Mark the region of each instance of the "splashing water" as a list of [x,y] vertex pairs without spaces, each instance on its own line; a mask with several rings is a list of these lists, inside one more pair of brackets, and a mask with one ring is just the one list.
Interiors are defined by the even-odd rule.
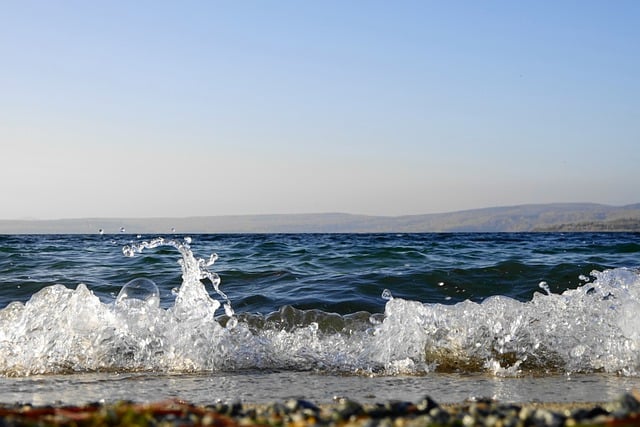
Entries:
[[[24,375],[44,373],[60,373],[77,371],[120,370],[132,371],[143,370],[187,370],[210,369],[216,367],[216,358],[209,358],[207,352],[190,352],[191,346],[214,348],[235,322],[234,314],[227,296],[219,289],[220,277],[207,269],[218,259],[214,253],[208,260],[195,258],[189,247],[189,237],[183,242],[159,238],[123,247],[123,254],[130,257],[144,250],[161,246],[172,246],[181,253],[182,281],[174,305],[168,310],[161,309],[158,287],[151,280],[142,278],[132,280],[124,286],[113,304],[104,304],[82,283],[74,290],[58,285],[50,286],[37,293],[25,304],[14,302],[0,312],[0,353],[7,356],[0,360],[0,373],[7,375]],[[225,329],[214,319],[221,302],[211,298],[202,282],[205,278],[209,280],[218,296],[222,298],[226,315],[231,319]]]
[[[183,283],[176,293],[176,303],[172,311],[181,318],[210,318],[221,305],[218,301],[211,299],[201,280],[207,280],[211,282],[215,291],[224,301],[223,307],[227,316],[233,318],[234,312],[227,296],[219,288],[221,280],[217,273],[212,272],[208,269],[218,258],[217,254],[212,254],[208,260],[200,258],[196,259],[190,248],[192,238],[186,237],[183,242],[172,239],[157,238],[153,240],[125,246],[122,251],[125,256],[132,257],[146,249],[155,248],[161,246],[170,246],[176,248],[183,257],[178,261],[181,266]],[[233,326],[236,322],[232,322],[229,326]]]
[[[299,310],[288,306],[268,315],[235,313],[225,293],[220,290],[220,277],[209,269],[218,257],[196,258],[191,249],[191,239],[177,240],[158,238],[125,246],[122,253],[128,257],[161,246],[173,247],[181,254],[182,284],[176,291],[174,304],[166,309],[161,308],[158,288],[150,279],[139,278],[128,281],[113,303],[103,303],[82,283],[73,290],[60,285],[50,286],[33,295],[25,304],[13,302],[0,312],[0,375],[21,376],[35,374],[98,371],[153,371],[164,372],[232,370],[255,368],[306,370],[310,369],[353,374],[422,374],[437,371],[452,372],[489,372],[496,375],[545,374],[563,372],[606,372],[638,376],[640,368],[640,272],[623,268],[592,272],[593,281],[574,289],[555,295],[544,282],[530,301],[522,302],[503,296],[492,296],[479,303],[466,301],[453,305],[427,304],[395,297],[386,288],[382,295],[386,302],[384,315],[360,312],[342,316],[317,310]],[[211,283],[213,299],[204,283]],[[222,306],[225,315],[215,315]]]
[[138,278],[130,281],[122,288],[117,297],[115,302],[116,306],[123,306],[131,309],[144,306],[159,307],[160,303],[160,299],[158,287],[152,280],[144,278]]

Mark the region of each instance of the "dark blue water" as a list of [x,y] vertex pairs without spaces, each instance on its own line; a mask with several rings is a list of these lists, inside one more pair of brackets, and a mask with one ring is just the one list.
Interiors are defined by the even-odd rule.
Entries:
[[[361,311],[382,314],[386,301],[380,297],[384,289],[390,289],[394,296],[429,303],[453,304],[467,299],[479,302],[492,295],[504,295],[523,301],[530,300],[534,292],[541,292],[539,285],[543,280],[555,294],[576,287],[589,279],[590,271],[640,266],[640,235],[632,233],[576,233],[572,234],[538,233],[455,233],[447,234],[291,234],[191,235],[194,254],[204,257],[214,252],[220,257],[212,269],[222,278],[221,288],[229,297],[236,312],[269,313],[288,305],[301,309],[314,309],[345,314]],[[37,291],[54,283],[73,288],[82,282],[104,301],[112,300],[126,282],[137,277],[146,277],[156,281],[161,291],[161,305],[166,308],[173,304],[172,289],[181,285],[181,274],[173,248],[159,248],[132,258],[123,257],[122,246],[153,236],[105,235],[29,235],[23,236],[0,236],[0,308],[12,301],[26,301]]]

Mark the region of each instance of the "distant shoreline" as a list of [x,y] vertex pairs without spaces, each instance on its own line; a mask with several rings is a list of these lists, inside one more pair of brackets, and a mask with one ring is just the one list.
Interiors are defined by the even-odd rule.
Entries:
[[640,232],[640,203],[623,206],[615,206],[587,203],[556,203],[552,204],[523,205],[489,208],[434,214],[399,216],[392,217],[359,215],[341,213],[216,216],[175,218],[92,218],[45,220],[0,220],[0,234],[99,234],[101,229],[104,234],[187,234],[272,233],[406,233],[429,232]]

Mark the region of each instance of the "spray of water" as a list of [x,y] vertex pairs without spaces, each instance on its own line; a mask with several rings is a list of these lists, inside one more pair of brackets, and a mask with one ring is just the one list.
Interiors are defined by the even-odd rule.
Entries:
[[[211,254],[208,259],[196,258],[191,250],[190,245],[193,239],[186,237],[182,242],[174,239],[165,239],[160,237],[155,239],[125,246],[122,251],[125,256],[132,257],[146,249],[152,249],[161,246],[170,246],[178,250],[183,257],[178,261],[182,269],[182,285],[176,292],[176,301],[173,311],[176,316],[182,319],[187,319],[192,317],[203,318],[213,318],[216,311],[220,306],[219,302],[211,298],[206,290],[202,280],[207,280],[211,283],[216,294],[222,298],[225,313],[230,319],[227,323],[227,328],[232,328],[237,324],[231,304],[226,294],[220,290],[221,279],[217,273],[210,271],[209,267],[213,265],[218,258],[217,254]],[[202,308],[199,312],[193,312],[194,307]]]

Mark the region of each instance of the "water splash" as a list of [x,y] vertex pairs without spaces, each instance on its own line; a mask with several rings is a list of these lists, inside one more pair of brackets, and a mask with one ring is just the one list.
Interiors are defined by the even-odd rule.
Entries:
[[387,303],[384,322],[378,332],[387,336],[389,343],[393,335],[395,345],[380,349],[380,360],[387,364],[398,360],[409,359],[416,362],[417,369],[447,371],[490,371],[497,375],[516,375],[529,372],[539,374],[563,372],[607,372],[638,376],[640,365],[640,319],[636,316],[640,309],[640,276],[637,270],[616,269],[590,273],[597,280],[582,287],[559,294],[537,293],[530,302],[520,302],[504,296],[489,297],[481,303],[466,301],[452,306],[394,299]]
[[160,304],[160,297],[158,287],[152,280],[144,278],[138,278],[130,281],[122,288],[117,297],[115,303],[118,306],[132,309],[146,307],[146,306],[158,308]]
[[50,286],[33,295],[27,303],[12,303],[0,312],[0,352],[4,357],[0,359],[0,375],[23,375],[85,371],[189,370],[214,369],[219,363],[218,341],[224,340],[234,322],[228,322],[226,330],[214,318],[221,303],[210,296],[201,280],[210,280],[215,292],[223,301],[226,315],[235,319],[229,300],[219,288],[220,278],[208,269],[218,257],[214,254],[206,260],[195,257],[189,247],[190,239],[182,241],[157,239],[129,245],[123,248],[124,255],[132,256],[144,250],[161,246],[175,247],[183,257],[179,260],[183,274],[183,281],[177,293],[174,305],[166,310],[161,309],[158,287],[151,280],[143,278],[133,279],[124,286],[113,303],[104,304],[83,284],[79,284],[75,290],[59,285]]
[[268,315],[234,312],[226,295],[220,288],[220,277],[210,269],[218,257],[196,258],[191,249],[191,239],[178,240],[158,238],[124,246],[123,253],[127,258],[163,245],[175,248],[181,254],[182,284],[175,291],[175,303],[167,309],[160,308],[158,287],[150,280],[141,278],[127,282],[113,303],[103,303],[82,283],[73,290],[60,285],[50,286],[33,295],[27,303],[12,303],[0,312],[0,375],[14,375],[98,371],[152,371],[163,372],[256,369],[278,369],[315,370],[366,375],[423,374],[433,372],[489,372],[495,375],[546,374],[581,372],[606,372],[640,376],[640,272],[629,268],[590,272],[593,280],[575,289],[554,295],[546,285],[526,303],[503,296],[493,296],[479,303],[466,301],[453,305],[427,304],[395,297],[386,288],[382,295],[386,302],[384,314],[359,312],[344,316],[317,310],[300,310],[288,306]]
[[[218,258],[217,254],[211,254],[208,259],[196,258],[191,250],[190,246],[192,239],[186,236],[182,242],[174,239],[165,239],[160,237],[151,240],[124,246],[122,251],[125,256],[132,257],[146,249],[151,249],[163,246],[173,247],[179,251],[182,257],[179,261],[182,271],[182,286],[175,292],[176,302],[173,311],[177,316],[185,319],[191,317],[212,319],[220,305],[218,301],[211,299],[201,280],[207,280],[211,283],[216,294],[222,298],[224,311],[228,317],[233,318],[234,311],[226,294],[219,289],[221,280],[218,274],[209,270]],[[204,310],[194,311],[193,307],[200,307]],[[235,322],[233,320],[229,326],[233,326]]]
[[552,293],[548,284],[546,281],[541,281],[538,286],[539,286],[539,288],[543,289],[547,295],[551,295]]

